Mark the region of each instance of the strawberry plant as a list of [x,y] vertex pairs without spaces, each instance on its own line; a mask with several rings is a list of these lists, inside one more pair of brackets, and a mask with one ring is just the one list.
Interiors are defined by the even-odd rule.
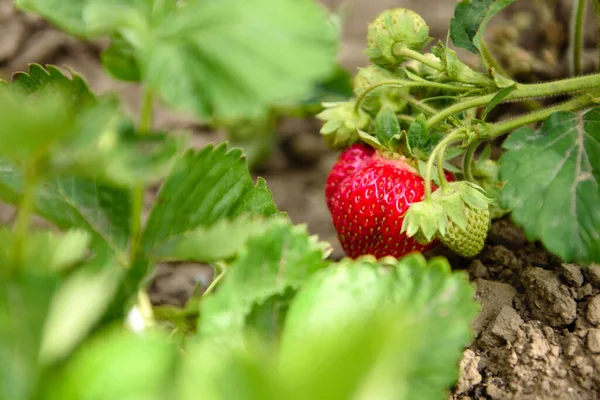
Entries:
[[[473,288],[464,273],[452,272],[446,259],[413,255],[403,258],[366,256],[334,262],[328,258],[330,246],[309,235],[305,226],[294,226],[276,206],[264,179],[252,180],[242,151],[225,143],[187,149],[186,133],[161,131],[152,123],[156,104],[192,115],[203,123],[219,126],[259,120],[275,108],[314,102],[315,91],[333,72],[338,39],[337,26],[323,8],[309,0],[84,0],[16,0],[17,8],[39,14],[61,29],[83,40],[109,39],[101,58],[103,69],[115,79],[138,83],[142,87],[138,117],[132,117],[115,94],[93,94],[82,75],[56,67],[33,64],[0,86],[0,200],[18,208],[14,224],[0,228],[0,399],[250,399],[445,398],[456,378],[461,352],[473,337],[470,326],[478,311]],[[152,307],[146,291],[156,264],[169,261],[209,263],[216,273],[210,286],[181,307]],[[402,109],[394,103],[409,96],[404,89],[385,91],[384,112],[379,120],[381,143],[398,143],[394,114]],[[347,145],[370,118],[368,111],[355,121],[335,120],[329,128],[347,137],[332,142]],[[416,163],[401,169],[382,158],[375,168],[391,169],[401,177],[409,174],[417,186],[423,184]],[[330,108],[335,117],[340,109],[352,116],[362,109],[352,106]],[[407,48],[409,55],[420,51],[420,42]],[[43,227],[33,221],[33,214],[47,221]],[[414,149],[434,146],[428,139]],[[380,56],[394,64],[387,51]],[[150,196],[157,185],[159,190],[152,202]],[[370,96],[370,86],[359,95]],[[382,184],[398,180],[386,177]],[[415,188],[414,198],[424,190]]]
[[[326,194],[333,222],[347,255],[355,257],[365,254],[401,256],[416,250],[423,250],[439,241],[461,256],[473,257],[483,249],[491,218],[510,213],[514,222],[523,228],[529,240],[539,240],[551,252],[568,262],[590,263],[600,261],[600,110],[600,74],[581,75],[581,42],[584,1],[575,1],[572,31],[571,70],[578,75],[550,82],[520,83],[507,74],[488,48],[484,36],[486,25],[495,14],[512,4],[514,0],[465,0],[457,4],[446,43],[437,42],[426,52],[430,30],[423,19],[412,11],[400,8],[384,11],[369,25],[366,53],[372,64],[357,73],[354,81],[355,97],[343,102],[327,103],[318,117],[324,121],[321,131],[327,144],[344,151],[330,173]],[[526,102],[533,110],[510,119],[495,122],[489,118],[493,109],[507,102]],[[490,145],[480,152],[479,147],[508,134],[502,145],[504,151],[499,160],[490,159]],[[478,55],[480,69],[462,62],[456,47]],[[363,154],[378,153],[376,166],[363,167]]]

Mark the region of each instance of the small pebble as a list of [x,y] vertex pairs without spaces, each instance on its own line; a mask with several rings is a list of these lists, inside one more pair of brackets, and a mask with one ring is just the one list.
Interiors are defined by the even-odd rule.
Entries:
[[600,295],[597,295],[590,300],[587,307],[586,317],[589,322],[597,326],[600,325]]
[[588,331],[587,338],[587,346],[590,351],[594,353],[600,353],[600,329],[592,329]]

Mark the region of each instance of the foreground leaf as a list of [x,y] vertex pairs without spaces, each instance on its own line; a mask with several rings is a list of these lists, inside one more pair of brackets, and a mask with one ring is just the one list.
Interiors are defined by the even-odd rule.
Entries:
[[215,147],[211,145],[206,146],[196,153],[189,151],[178,160],[161,188],[155,205],[150,214],[142,239],[142,248],[147,252],[151,250],[155,244],[161,242],[174,235],[186,234],[200,227],[209,227],[224,218],[232,218],[245,214],[249,216],[270,216],[277,212],[272,196],[263,179],[259,179],[255,187],[239,149],[227,150],[226,145],[222,144]]
[[66,280],[60,287],[51,302],[48,316],[46,322],[40,352],[40,360],[47,365],[66,357],[91,329],[93,325],[98,321],[108,305],[119,281],[121,270],[119,265],[106,264],[98,271],[89,266],[81,268]]
[[501,203],[504,208],[512,209],[513,220],[524,228],[529,240],[539,238],[546,248],[567,262],[600,262],[600,163],[600,108],[595,108],[583,114],[561,112],[551,115],[537,132],[525,127],[512,133],[504,143],[505,153],[500,160],[500,179],[507,181],[501,192]]
[[231,118],[253,115],[275,102],[302,98],[310,94],[311,86],[327,76],[333,70],[336,47],[337,32],[327,21],[324,9],[311,0],[228,0],[216,2],[194,0],[175,7],[175,2],[159,2],[153,6],[150,2],[91,0],[84,13],[86,22],[94,35],[119,33],[131,44],[144,81],[157,92],[166,103],[175,109],[194,112],[200,118],[222,117]]
[[[55,277],[46,274],[32,273],[27,273],[14,280],[0,280],[0,353],[2,361],[0,365],[0,399],[27,400],[33,398],[39,375],[39,364],[38,359],[43,328],[50,301],[58,281]],[[34,271],[44,267],[35,265],[27,265],[27,270]],[[2,261],[0,268],[3,270],[8,266]]]
[[280,365],[286,378],[290,380],[291,390],[312,399],[372,398],[383,399],[445,399],[458,374],[458,364],[464,348],[472,338],[470,325],[479,310],[474,301],[474,290],[464,273],[452,273],[446,260],[438,258],[427,263],[421,255],[413,255],[398,261],[393,259],[376,262],[371,258],[342,261],[338,267],[326,269],[315,275],[301,290],[291,304],[282,337]]
[[324,245],[308,235],[304,226],[293,226],[286,220],[278,218],[271,220],[265,231],[250,239],[235,261],[228,268],[227,275],[215,294],[205,299],[201,304],[201,318],[199,322],[199,333],[201,337],[224,339],[241,331],[245,326],[245,320],[254,305],[262,303],[274,295],[283,295],[288,289],[297,290],[311,275],[324,266]]
[[481,43],[486,25],[494,15],[514,2],[516,0],[462,0],[455,8],[454,16],[451,20],[450,27],[450,36],[454,45],[468,50],[475,54],[481,51]]
[[136,399],[157,400],[171,398],[173,380],[178,359],[178,353],[174,342],[161,335],[154,334],[134,335],[125,331],[114,330],[101,335],[86,343],[70,360],[62,371],[49,381],[43,398],[49,400],[57,399],[68,400],[114,399]]

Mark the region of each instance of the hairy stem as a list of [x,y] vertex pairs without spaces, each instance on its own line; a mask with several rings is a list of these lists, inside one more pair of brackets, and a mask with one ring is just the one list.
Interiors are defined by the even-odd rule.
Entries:
[[505,121],[493,124],[490,125],[488,130],[481,132],[481,138],[490,140],[510,131],[526,125],[544,120],[552,114],[561,111],[574,111],[583,109],[595,104],[599,101],[595,99],[590,95],[583,95],[572,100],[518,117]]
[[[592,0],[592,3],[594,7],[597,19],[597,27],[598,25],[597,34],[597,43],[599,43],[600,44],[600,0]],[[597,45],[598,49],[597,48],[598,54],[598,69],[600,72],[600,45]]]
[[[438,143],[431,153],[428,160],[425,173],[425,200],[429,201],[431,197],[431,178],[435,160],[438,153],[443,152],[448,145],[465,137],[465,127],[461,127],[454,130]],[[440,179],[441,180],[443,176],[443,171]]]
[[472,172],[472,168],[473,158],[474,154],[480,143],[480,141],[473,141],[469,146],[464,156],[463,163],[463,171],[467,180],[471,182],[475,182]]
[[426,81],[422,81],[416,82],[407,80],[397,79],[395,80],[381,81],[366,88],[357,98],[355,104],[355,111],[358,111],[363,100],[370,92],[382,86],[397,87],[429,87],[454,91],[468,91],[473,89],[473,87],[453,85]]
[[[546,96],[555,96],[586,89],[590,89],[600,87],[600,74],[594,74],[538,84],[517,84],[517,88],[501,101],[520,100]],[[497,93],[493,93],[460,102],[446,108],[430,118],[427,122],[427,127],[431,128],[440,122],[453,115],[465,110],[482,106],[490,102]]]
[[570,29],[569,58],[569,71],[570,75],[580,75],[582,72],[582,66],[581,62],[584,30],[584,23],[586,4],[586,0],[575,0],[573,6]]
[[21,198],[15,223],[13,228],[14,230],[12,253],[12,259],[9,265],[8,275],[10,275],[18,270],[23,261],[23,253],[29,227],[31,215],[34,207],[36,179],[36,175],[34,166],[35,164],[32,160],[25,168],[25,178],[23,194]]
[[[131,222],[130,232],[132,240],[130,250],[130,264],[132,265],[138,255],[141,237],[141,223],[144,201],[145,188],[142,184],[138,184],[133,187],[131,214],[130,218]],[[143,89],[142,100],[142,105],[140,111],[138,130],[138,134],[142,136],[147,134],[151,129],[153,117],[153,92],[147,87]]]
[[510,76],[507,72],[498,62],[494,56],[489,49],[485,41],[482,40],[480,41],[483,59],[486,64],[488,68],[493,68],[498,73],[508,78]]

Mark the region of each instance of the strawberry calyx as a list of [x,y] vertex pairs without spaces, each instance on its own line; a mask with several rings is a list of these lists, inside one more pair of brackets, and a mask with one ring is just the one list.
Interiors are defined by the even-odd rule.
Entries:
[[420,202],[412,204],[405,216],[401,231],[406,232],[409,237],[415,236],[418,241],[431,242],[435,237],[442,238],[446,236],[451,225],[455,225],[462,230],[468,230],[468,215],[470,211],[480,211],[489,212],[489,205],[493,200],[485,195],[485,190],[475,183],[464,181],[450,182],[434,191],[430,198],[426,198]]
[[344,102],[329,102],[323,103],[324,110],[315,116],[320,120],[325,122],[320,131],[325,141],[331,148],[338,149],[343,149],[348,147],[359,140],[358,130],[366,128],[370,122],[370,117],[364,110],[355,107],[355,102],[352,100]]

